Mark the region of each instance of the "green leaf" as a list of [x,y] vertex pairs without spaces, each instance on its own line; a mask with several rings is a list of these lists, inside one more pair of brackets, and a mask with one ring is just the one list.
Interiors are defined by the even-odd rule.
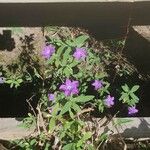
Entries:
[[57,70],[57,74],[62,74],[63,70],[63,68],[61,68]]
[[120,94],[122,94],[120,98],[118,99],[121,100],[126,101],[130,98],[129,97],[128,93],[121,92],[123,93]]
[[83,141],[84,142],[82,139],[78,141],[76,145],[77,145],[78,148],[83,145]]
[[77,142],[77,147],[81,147],[90,137],[91,139],[92,133],[90,132],[86,132],[88,133],[85,133],[81,139]]
[[87,145],[88,150],[96,150],[93,145]]
[[134,99],[131,99],[131,100],[127,102],[128,106],[135,106],[136,104],[137,102],[138,104],[138,101]]
[[130,95],[132,98],[133,99],[137,101],[139,101],[139,99],[134,93],[130,93]]
[[10,86],[10,88],[12,88],[14,84],[15,83],[11,83]]
[[59,59],[60,58],[56,59],[55,64],[56,68],[58,68],[61,63]]
[[81,108],[75,103],[73,103],[72,108],[73,110],[74,108],[75,112],[80,112],[81,110]]
[[126,83],[123,87],[122,85],[122,89],[126,92],[129,92],[129,88],[127,84]]
[[66,66],[67,65],[67,61],[69,58],[70,56],[71,58],[70,53],[72,49],[69,47],[68,46],[63,55],[62,66]]
[[6,80],[5,83],[10,84],[13,82],[11,79],[10,80]]
[[50,57],[51,58],[47,60],[46,64],[53,64],[56,57],[56,54],[54,54]]
[[64,52],[64,50],[66,46],[62,45],[63,46],[59,47],[56,54],[57,54],[58,58],[60,58],[60,57]]
[[75,143],[70,143],[66,145],[61,149],[64,150],[75,150]]
[[54,130],[56,125],[56,121],[55,118],[52,117],[50,120],[49,127],[49,133],[52,133]]
[[21,85],[17,82],[16,81],[14,85],[16,89],[18,87]]
[[66,76],[67,78],[71,77],[69,76],[73,74],[73,72],[72,68],[70,68],[66,67],[63,71],[63,72]]
[[77,37],[74,42],[77,47],[81,47],[85,45],[85,43],[89,38],[89,36],[85,35],[81,35]]
[[53,106],[52,116],[55,117],[57,114],[59,110],[59,103],[56,103],[55,106]]
[[41,78],[41,77],[36,68],[34,68],[34,74],[37,78]]
[[18,79],[17,81],[18,83],[22,83],[24,81],[22,79]]
[[72,40],[68,39],[64,42],[69,46],[74,47],[75,46]]
[[99,100],[98,104],[98,108],[101,113],[103,113],[104,109],[104,105],[102,101],[103,100]]
[[71,68],[76,67],[74,66],[78,65],[79,62],[75,60],[68,66]]
[[69,110],[69,114],[72,119],[74,118],[74,115],[72,111],[71,110],[70,108]]
[[54,41],[52,42],[56,43],[56,45],[61,46],[64,45],[62,46],[66,46],[66,42],[65,44],[62,40],[58,39],[54,39]]
[[81,103],[84,103],[89,101],[93,99],[95,97],[93,96],[79,96],[75,98],[73,98],[73,101]]
[[86,132],[83,137],[82,139],[85,141],[89,139],[90,137],[91,139],[92,133],[90,132]]
[[32,144],[32,146],[36,143],[36,139],[32,139],[30,143],[31,146]]
[[69,110],[71,107],[72,106],[72,102],[70,101],[68,101],[63,107],[61,113],[62,115],[69,111]]
[[46,145],[44,149],[45,150],[49,150],[51,145],[48,143],[46,143]]
[[134,92],[138,90],[140,86],[138,85],[136,85],[132,87],[131,92]]
[[103,141],[107,140],[108,136],[108,134],[107,133],[103,133],[99,136],[99,140],[103,142]]

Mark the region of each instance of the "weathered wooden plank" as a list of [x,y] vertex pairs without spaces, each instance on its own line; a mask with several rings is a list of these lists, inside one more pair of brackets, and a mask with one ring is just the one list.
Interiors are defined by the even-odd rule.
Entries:
[[[133,117],[129,118],[114,118],[109,122],[105,121],[108,119],[104,118],[103,119],[97,118],[92,121],[88,121],[87,124],[92,128],[93,126],[97,128],[97,132],[102,133],[104,132],[109,134],[113,137],[114,136],[120,136],[120,135],[125,138],[149,138],[150,136],[150,117]],[[127,122],[125,123],[120,124],[118,123],[122,121],[122,122],[125,121]]]
[[148,0],[0,0],[0,3],[59,3],[74,2],[72,3],[77,2],[92,2],[90,3],[97,2],[133,2],[146,1],[150,1]]
[[[145,26],[139,27],[141,26],[133,26],[135,27],[131,28],[129,33],[128,36],[125,48],[124,53],[128,59],[137,69],[139,73],[143,75],[143,77],[148,78],[149,80],[150,76],[150,26]],[[145,99],[147,101],[149,97],[149,95],[146,96],[144,93],[141,95],[145,96],[142,98]],[[146,106],[143,108],[147,107],[148,111],[149,110],[149,106]],[[147,83],[148,84],[144,85],[149,87],[148,81]],[[146,102],[145,104],[147,104]],[[144,106],[144,103],[143,104]]]
[[[117,127],[122,136],[126,138],[149,138],[150,136],[150,117],[139,117],[135,118],[122,118],[125,119],[130,120],[132,121],[124,124],[121,124],[123,125]],[[114,132],[113,135],[117,135],[118,133],[116,129],[116,127],[115,129],[111,123],[109,126],[109,128]],[[120,118],[115,118],[114,120],[116,121],[116,120]]]
[[5,140],[11,140],[24,138],[24,137],[28,136],[34,132],[34,128],[33,128],[29,130],[30,129],[25,129],[18,126],[22,123],[22,122],[18,120],[17,120],[14,118],[0,118],[0,139]]
[[111,26],[116,25],[124,27],[126,26],[129,18],[131,17],[132,24],[140,25],[143,24],[150,24],[150,1],[131,2],[122,0],[118,2],[114,1],[99,1],[101,0],[95,1],[72,1],[61,1],[46,0],[42,1],[38,0],[26,1],[17,0],[13,1],[11,0],[7,1],[1,0],[0,3],[0,19],[1,21],[0,26],[43,26],[51,24],[52,25],[57,25],[80,26],[94,26],[109,25]]
[[[4,66],[9,65],[10,65],[15,62],[19,61],[20,55],[22,55],[22,52],[26,50],[23,47],[26,43],[28,39],[30,39],[29,44],[30,45],[34,46],[33,47],[30,51],[30,53],[34,53],[38,56],[39,55],[40,57],[41,53],[41,50],[44,44],[44,40],[45,40],[43,35],[42,30],[40,27],[36,27],[32,28],[33,27],[28,28],[21,27],[17,28],[0,28],[0,65]],[[1,102],[3,100],[0,100],[0,104]],[[3,107],[2,109],[5,107],[1,106]]]
[[148,41],[150,42],[150,26],[133,26],[133,29],[140,35]]
[[[119,131],[120,134],[125,138],[148,138],[150,135],[150,117],[141,117],[139,118],[114,118],[113,122],[111,121],[110,123],[103,126],[101,126],[106,120],[105,118],[101,120],[99,119],[101,118],[93,119],[96,121],[89,122],[86,123],[91,126],[96,126],[98,130],[98,132],[102,133],[108,131],[113,136],[117,136]],[[0,139],[3,140],[8,140],[21,139],[26,137],[34,133],[34,128],[33,128],[29,130],[18,127],[22,122],[22,121],[17,120],[14,118],[0,118]],[[117,119],[126,119],[131,120],[130,122],[120,125],[122,126],[117,126],[118,132],[116,129],[117,128],[113,126],[113,123],[117,121]],[[95,123],[96,122],[98,123],[98,125]],[[98,121],[99,120],[101,121]]]
[[72,3],[81,2],[93,2],[91,3],[96,2],[134,2],[134,0],[0,0],[0,3],[63,3],[72,2],[70,3],[74,2]]

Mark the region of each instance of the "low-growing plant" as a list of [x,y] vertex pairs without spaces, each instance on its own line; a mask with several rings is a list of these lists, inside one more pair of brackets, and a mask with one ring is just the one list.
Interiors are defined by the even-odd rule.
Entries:
[[[41,53],[41,57],[45,58],[45,68],[43,74],[39,74],[34,67],[34,75],[31,75],[37,77],[42,83],[39,88],[42,95],[39,102],[38,107],[37,119],[30,114],[29,118],[27,118],[23,121],[27,123],[26,127],[32,124],[37,124],[38,135],[35,138],[34,136],[29,139],[19,141],[19,146],[23,149],[40,149],[41,147],[46,150],[49,149],[76,150],[94,150],[109,137],[109,134],[103,133],[95,133],[95,131],[89,129],[87,123],[89,119],[92,112],[97,111],[97,113],[105,114],[107,110],[111,108],[115,105],[117,100],[111,91],[112,91],[111,83],[108,82],[109,76],[103,62],[103,57],[100,52],[96,52],[90,46],[88,42],[90,38],[88,35],[82,35],[72,38],[62,39],[62,40],[49,37]],[[140,86],[134,86],[130,89],[126,83],[122,88],[121,96],[119,100],[122,101],[123,104],[128,105],[128,109],[129,115],[137,114],[138,110],[134,107],[139,100],[135,93]],[[23,81],[23,80],[19,78],[11,78],[4,81],[12,86],[18,87]],[[109,59],[110,55],[105,56]],[[93,140],[97,138],[97,141]]]
[[10,85],[10,88],[14,88],[12,87],[18,88],[21,84],[22,82],[23,84],[23,79],[21,77],[17,76],[17,77],[13,75],[14,76],[11,76],[5,80],[5,84],[6,83]]
[[134,86],[130,89],[126,83],[123,87],[122,85],[122,90],[124,91],[121,92],[121,96],[119,100],[128,105],[129,106],[128,109],[128,113],[131,114],[137,113],[139,111],[136,109],[136,105],[139,101],[139,99],[135,94],[135,93],[139,88],[139,86],[137,85]]

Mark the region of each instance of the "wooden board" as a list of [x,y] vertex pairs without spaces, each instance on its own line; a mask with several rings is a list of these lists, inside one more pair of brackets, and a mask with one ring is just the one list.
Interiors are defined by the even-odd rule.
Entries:
[[[100,127],[106,120],[106,119],[99,120],[101,119],[99,118],[93,120],[95,121],[91,122],[87,122],[90,126],[95,125],[97,124],[95,122],[99,123],[98,124],[97,128],[99,132],[103,133],[105,130],[105,132],[109,130],[109,133],[113,136],[118,136],[118,131],[119,131],[120,134],[125,138],[146,138],[150,137],[150,117],[141,117],[139,118],[115,118],[114,121],[115,122],[119,119],[125,119],[129,121],[130,122],[125,123],[120,126],[117,126],[117,131],[112,122],[104,126]],[[22,123],[22,122],[17,119],[13,118],[0,118],[0,139],[3,140],[9,140],[20,139],[30,135],[34,133],[34,128],[33,128],[29,130],[18,127],[18,125]]]
[[86,1],[76,0],[78,1],[68,0],[64,1],[60,0],[55,1],[53,0],[28,0],[24,1],[20,0],[10,0],[6,1],[2,0],[0,2],[0,19],[1,21],[0,26],[37,26],[54,25],[83,26],[94,26],[98,28],[101,26],[110,25],[110,27],[118,25],[123,27],[124,29],[127,25],[129,18],[131,19],[131,23],[135,25],[141,25],[150,24],[150,1],[144,0],[146,1],[135,1],[135,2],[128,0],[121,0],[117,1],[113,0],[106,1],[102,0]]
[[27,129],[25,129],[18,126],[23,122],[19,121],[21,119],[9,118],[0,118],[0,139],[3,140],[9,140],[20,139],[25,137],[28,136],[34,132],[34,128],[29,130]]
[[150,26],[133,26],[134,31],[135,31],[145,39],[150,42]]
[[74,2],[72,3],[77,2],[92,2],[90,3],[97,2],[137,2],[142,1],[140,2],[145,1],[150,1],[148,0],[0,0],[0,3],[59,3]]

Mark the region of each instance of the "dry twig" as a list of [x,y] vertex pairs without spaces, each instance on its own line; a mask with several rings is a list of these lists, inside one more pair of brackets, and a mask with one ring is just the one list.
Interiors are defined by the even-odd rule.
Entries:
[[37,106],[38,113],[40,122],[45,133],[47,133],[46,127],[44,123],[44,118],[43,120],[42,114],[40,110],[40,106]]
[[35,117],[37,116],[33,107],[30,102],[33,98],[35,95],[33,95],[28,99],[26,100],[29,106],[33,113]]

